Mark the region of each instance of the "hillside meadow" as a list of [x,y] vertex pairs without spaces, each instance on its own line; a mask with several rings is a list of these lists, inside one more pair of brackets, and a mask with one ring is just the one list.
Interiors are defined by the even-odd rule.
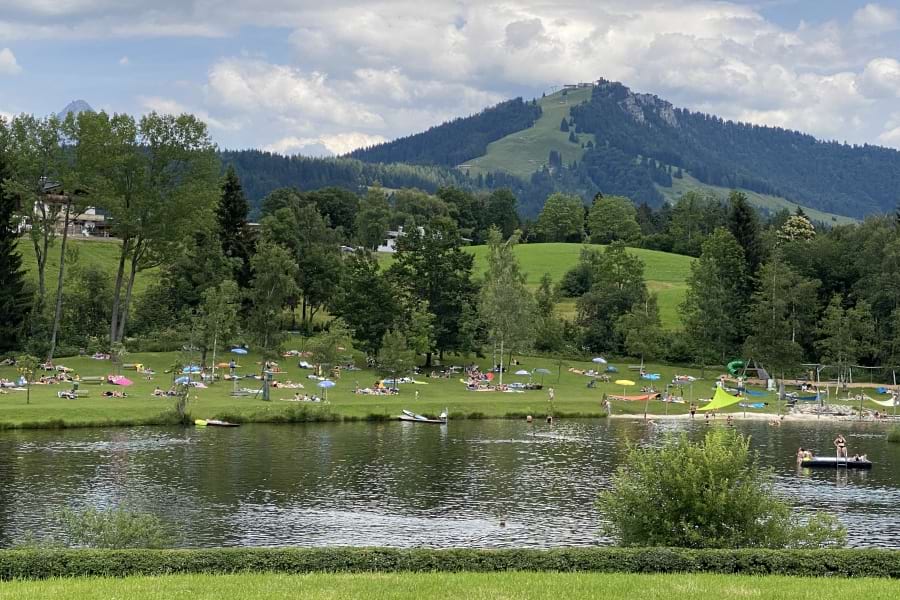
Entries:
[[[665,329],[676,330],[682,328],[678,308],[685,296],[692,257],[638,248],[627,248],[629,252],[641,259],[645,266],[645,277],[649,289],[658,295],[661,321]],[[526,283],[531,289],[536,290],[544,273],[550,274],[554,283],[558,283],[568,270],[576,266],[583,248],[602,250],[604,246],[591,244],[544,243],[517,245],[514,251],[527,278]],[[474,275],[481,278],[487,267],[487,246],[473,246],[464,249],[475,256]],[[568,318],[575,318],[575,299],[561,299],[558,306],[561,314]],[[393,262],[393,255],[381,254],[378,259],[385,268]]]
[[563,164],[568,165],[575,161],[580,161],[584,153],[581,143],[595,142],[595,136],[591,134],[579,134],[579,143],[569,142],[569,133],[561,131],[561,119],[570,117],[571,106],[590,100],[591,88],[568,90],[564,95],[562,90],[538,99],[542,114],[532,127],[515,132],[489,144],[485,155],[465,162],[466,169],[470,175],[486,174],[497,171],[509,173],[527,181],[536,170],[547,164],[550,151],[555,150],[560,153]]

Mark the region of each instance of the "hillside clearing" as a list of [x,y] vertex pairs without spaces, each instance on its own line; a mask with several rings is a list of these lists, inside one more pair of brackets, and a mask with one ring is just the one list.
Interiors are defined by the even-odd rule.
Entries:
[[[732,191],[728,188],[704,184],[685,171],[683,178],[672,178],[673,185],[669,188],[657,186],[658,190],[673,204],[685,193],[689,191],[710,192],[724,201]],[[783,209],[795,212],[800,205],[778,196],[762,194],[745,189],[741,189],[753,206],[773,212]],[[812,221],[831,225],[840,224],[853,224],[859,222],[854,218],[825,212],[803,206],[803,210]]]
[[578,134],[579,143],[569,142],[569,133],[560,130],[561,119],[569,117],[571,106],[590,100],[592,88],[582,88],[574,90],[570,90],[565,94],[561,91],[546,96],[538,100],[543,112],[541,116],[532,127],[508,135],[489,144],[485,155],[466,162],[469,174],[475,176],[501,170],[527,181],[534,172],[547,163],[550,150],[556,150],[561,154],[563,165],[568,165],[573,161],[580,161],[584,153],[580,143],[595,142],[593,134]]
[[[685,296],[692,257],[638,248],[627,248],[629,252],[641,259],[645,266],[645,277],[649,290],[658,294],[661,321],[664,328],[671,330],[680,329],[681,323],[678,308]],[[555,243],[517,245],[514,250],[520,262],[521,269],[526,275],[526,284],[532,289],[537,289],[544,274],[549,273],[554,283],[558,283],[567,271],[577,264],[583,248],[602,249],[603,245]],[[480,278],[487,268],[487,246],[472,246],[464,249],[475,256],[474,275]],[[575,318],[575,299],[564,299],[557,304],[561,315],[567,318]],[[393,262],[393,255],[381,254],[378,258],[384,268]]]

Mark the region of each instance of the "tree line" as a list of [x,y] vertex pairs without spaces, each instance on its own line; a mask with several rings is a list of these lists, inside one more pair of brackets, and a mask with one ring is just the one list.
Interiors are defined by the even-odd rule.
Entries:
[[[719,364],[737,356],[753,357],[777,373],[795,373],[802,362],[826,362],[843,371],[853,365],[896,364],[900,350],[900,244],[895,217],[873,217],[858,225],[816,226],[800,211],[761,217],[738,191],[727,202],[692,192],[657,210],[622,197],[597,195],[588,207],[576,196],[551,194],[536,221],[520,221],[516,195],[506,188],[486,193],[446,185],[433,192],[372,186],[359,195],[342,188],[274,190],[261,201],[256,224],[236,169],[229,166],[223,176],[204,124],[189,116],[148,115],[139,120],[123,115],[83,113],[62,120],[21,116],[0,125],[0,329],[3,352],[22,349],[46,357],[83,348],[101,350],[121,345],[166,351],[190,343],[203,353],[240,339],[274,355],[290,329],[314,336],[321,355],[337,361],[341,348],[357,347],[379,364],[410,365],[415,354],[489,352],[495,356],[528,350],[569,355],[602,352],[697,364]],[[625,247],[641,246],[696,256],[680,312],[685,330],[673,333],[660,327],[658,300],[646,285],[643,263]],[[590,241],[606,247],[585,247],[578,264],[557,283],[546,273],[536,291],[528,290],[512,249],[517,243]],[[119,243],[113,268],[84,265],[60,226],[90,207],[102,208]],[[487,277],[473,275],[473,257],[462,248],[471,243],[489,245]],[[399,228],[394,256],[384,265],[372,251]],[[26,279],[19,252],[26,248],[35,255],[35,284]],[[575,299],[575,318],[560,317],[555,305],[562,296]],[[135,279],[141,273],[153,272],[153,281],[145,293],[135,295]],[[51,255],[59,266],[56,281],[47,281]]]

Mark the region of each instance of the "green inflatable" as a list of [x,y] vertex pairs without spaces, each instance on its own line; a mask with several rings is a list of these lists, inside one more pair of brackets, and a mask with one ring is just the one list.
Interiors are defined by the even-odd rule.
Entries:
[[733,376],[738,376],[739,372],[745,367],[745,362],[742,360],[733,360],[727,364],[727,369],[729,373]]

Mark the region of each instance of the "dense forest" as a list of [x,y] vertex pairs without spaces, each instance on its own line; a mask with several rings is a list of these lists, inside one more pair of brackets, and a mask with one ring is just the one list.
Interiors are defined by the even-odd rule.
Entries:
[[424,132],[352,152],[348,156],[370,163],[388,163],[403,162],[413,164],[454,167],[468,160],[485,154],[489,143],[516,131],[529,128],[541,114],[541,109],[534,101],[526,102],[520,97],[486,109],[475,115],[454,120],[431,128]]
[[255,150],[222,151],[218,154],[224,168],[232,164],[241,179],[244,190],[251,204],[252,214],[257,214],[262,199],[276,189],[290,187],[306,190],[314,190],[330,187],[338,187],[359,193],[368,186],[377,184],[389,189],[416,188],[432,192],[443,186],[453,185],[463,187],[471,186],[466,176],[457,171],[438,167],[404,164],[368,164],[355,159],[339,158],[317,158],[298,156],[286,156]]

